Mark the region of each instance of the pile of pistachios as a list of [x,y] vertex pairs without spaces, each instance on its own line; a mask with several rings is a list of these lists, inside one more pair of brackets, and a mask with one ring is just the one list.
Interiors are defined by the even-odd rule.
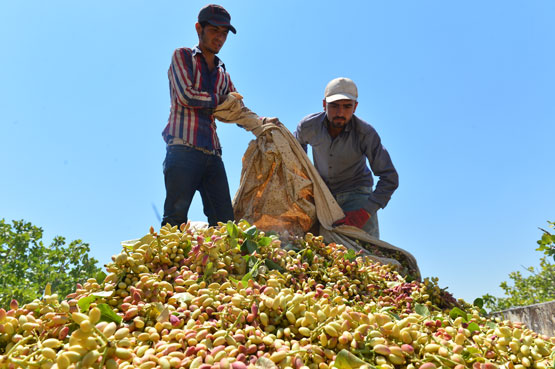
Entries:
[[0,308],[0,368],[130,368],[253,369],[404,368],[413,369],[454,368],[495,369],[554,368],[555,339],[538,334],[520,323],[488,318],[481,308],[451,298],[433,281],[408,281],[386,265],[377,264],[341,245],[324,243],[322,239],[309,233],[302,238],[285,238],[271,232],[263,232],[244,221],[199,229],[188,223],[178,227],[165,226],[157,232],[153,229],[141,239],[122,243],[122,251],[112,257],[103,280],[91,278],[68,296],[59,296],[47,286],[43,297],[23,306],[14,300],[8,310]]

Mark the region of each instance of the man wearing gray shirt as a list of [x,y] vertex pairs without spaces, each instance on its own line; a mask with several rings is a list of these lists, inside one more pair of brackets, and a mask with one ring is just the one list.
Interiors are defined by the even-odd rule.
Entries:
[[[306,152],[309,144],[312,148],[314,165],[346,215],[343,219],[337,221],[334,225],[346,224],[360,228],[375,238],[379,238],[377,210],[386,206],[398,185],[398,174],[387,151],[382,145],[379,135],[371,125],[354,115],[357,105],[358,91],[354,82],[347,78],[336,78],[328,83],[325,90],[325,97],[323,101],[324,112],[312,114],[302,119],[295,132],[295,136]],[[380,178],[373,189],[373,175]],[[367,166],[367,159],[371,169]]]

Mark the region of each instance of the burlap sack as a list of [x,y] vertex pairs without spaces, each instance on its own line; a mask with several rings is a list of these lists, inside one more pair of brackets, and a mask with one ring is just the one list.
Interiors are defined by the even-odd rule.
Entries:
[[240,184],[233,200],[234,213],[236,220],[245,219],[265,231],[287,232],[294,235],[302,236],[309,231],[322,235],[327,243],[335,242],[362,253],[376,261],[392,265],[402,274],[420,281],[421,275],[415,258],[407,251],[370,236],[359,228],[345,225],[333,227],[334,222],[344,217],[343,212],[303,149],[288,129],[282,125],[264,124],[262,119],[243,106],[240,111],[229,109],[216,110],[215,117],[226,122],[233,121],[253,132],[258,137],[250,143],[244,155]]

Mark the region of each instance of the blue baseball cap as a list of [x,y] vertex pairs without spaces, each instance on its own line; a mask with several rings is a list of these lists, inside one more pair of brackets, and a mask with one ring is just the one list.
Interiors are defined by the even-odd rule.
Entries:
[[198,18],[198,23],[206,22],[214,26],[223,26],[228,27],[230,31],[236,34],[236,29],[230,24],[231,16],[222,6],[214,4],[209,4],[202,8],[199,13]]

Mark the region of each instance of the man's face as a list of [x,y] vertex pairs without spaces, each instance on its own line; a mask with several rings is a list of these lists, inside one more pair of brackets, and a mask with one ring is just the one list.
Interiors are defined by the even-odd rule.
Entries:
[[323,104],[328,120],[333,128],[343,128],[351,119],[356,109],[358,103],[356,101],[347,99],[341,100],[337,100],[333,102],[327,103],[324,98]]
[[226,41],[229,30],[226,26],[215,26],[208,24],[204,27],[202,27],[197,22],[197,31],[199,38],[199,47],[208,51],[214,54],[218,53]]

